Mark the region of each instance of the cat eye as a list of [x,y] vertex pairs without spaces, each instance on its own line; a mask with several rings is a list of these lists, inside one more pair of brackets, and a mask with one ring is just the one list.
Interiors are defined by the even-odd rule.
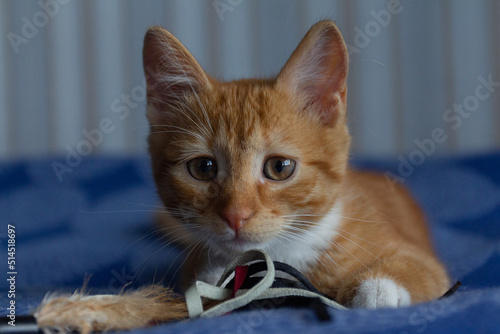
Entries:
[[217,172],[217,166],[215,160],[207,157],[199,157],[191,160],[187,162],[187,168],[190,175],[194,178],[201,181],[207,181],[212,179],[216,176]]
[[295,169],[296,162],[294,160],[283,157],[275,156],[267,159],[264,164],[263,172],[266,178],[276,181],[282,181],[288,179],[293,173]]

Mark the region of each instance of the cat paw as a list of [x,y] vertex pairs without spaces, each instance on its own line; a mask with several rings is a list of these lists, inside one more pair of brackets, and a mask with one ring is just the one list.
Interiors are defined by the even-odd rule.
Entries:
[[82,294],[75,294],[71,296],[51,297],[46,298],[38,308],[34,314],[37,319],[38,326],[46,332],[53,333],[71,333],[74,331],[85,334],[98,330],[106,329],[108,318],[105,312],[100,312],[103,303],[111,302],[118,296],[101,295],[103,296],[85,296]]
[[385,307],[401,307],[410,305],[411,299],[409,292],[403,287],[395,283],[393,280],[385,278],[374,278],[372,279],[368,279],[364,281],[358,286],[357,291],[353,299],[352,304],[353,307],[369,308],[371,309]]
[[40,328],[46,333],[56,329],[58,333],[71,333],[75,331],[86,334],[97,331],[124,330],[130,330],[158,323],[188,318],[188,314],[185,300],[175,296],[171,289],[158,285],[153,285],[133,291],[127,292],[116,295],[87,295],[80,293],[63,296],[48,296],[35,311],[34,315]]

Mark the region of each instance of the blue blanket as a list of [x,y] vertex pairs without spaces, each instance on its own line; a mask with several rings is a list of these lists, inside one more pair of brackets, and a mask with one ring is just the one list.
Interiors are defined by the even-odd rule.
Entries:
[[[61,183],[54,172],[51,158],[0,163],[0,189],[1,245],[0,260],[3,278],[10,270],[7,266],[8,223],[15,226],[15,288],[5,278],[0,281],[0,314],[7,314],[10,301],[15,299],[16,315],[27,314],[40,302],[47,291],[71,291],[81,287],[86,276],[89,290],[94,293],[118,293],[126,283],[131,288],[154,282],[176,283],[183,260],[182,250],[177,248],[155,232],[152,215],[160,204],[154,190],[148,159],[144,157],[124,158],[101,158],[87,158],[63,174]],[[446,299],[399,309],[331,311],[333,322],[319,322],[313,312],[307,309],[258,310],[234,313],[220,318],[180,322],[134,331],[134,333],[339,333],[441,333],[500,332],[500,153],[465,158],[429,159],[409,173],[396,158],[388,161],[355,159],[355,165],[364,169],[373,169],[401,176],[427,213],[438,254],[447,266],[452,279],[462,281],[463,285],[455,295]],[[8,292],[13,287],[16,296],[9,299]]]

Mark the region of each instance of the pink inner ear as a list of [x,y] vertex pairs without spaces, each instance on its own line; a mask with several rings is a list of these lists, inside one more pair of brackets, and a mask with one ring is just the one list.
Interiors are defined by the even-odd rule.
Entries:
[[346,82],[347,68],[342,65],[333,69],[332,73],[328,76],[329,71],[326,71],[324,80],[318,81],[305,88],[306,94],[308,97],[308,102],[306,108],[311,107],[317,112],[318,112],[322,121],[326,126],[334,126],[338,118],[339,114],[338,108],[340,101],[345,102],[346,94]]
[[340,32],[332,22],[324,21],[318,23],[310,29],[290,58],[280,74],[277,81],[278,86],[283,87],[291,93],[300,97],[303,102],[302,109],[308,112],[317,114],[325,125],[334,126],[343,110],[342,105],[346,98],[346,84],[348,68],[348,53]]
[[305,109],[312,109],[319,114],[320,119],[325,125],[333,127],[336,123],[338,116],[337,108],[339,103],[339,99],[338,96],[332,96],[325,94],[321,97],[317,97],[314,101],[313,99],[306,105]]

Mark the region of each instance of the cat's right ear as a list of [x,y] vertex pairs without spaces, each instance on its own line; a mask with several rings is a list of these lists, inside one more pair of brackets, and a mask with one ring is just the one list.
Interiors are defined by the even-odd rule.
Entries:
[[144,39],[143,56],[143,62],[146,79],[148,99],[147,117],[151,124],[158,124],[168,119],[169,111],[178,109],[179,105],[184,103],[184,100],[190,95],[199,93],[201,90],[210,89],[211,85],[210,80],[208,76],[188,50],[182,45],[178,39],[165,29],[159,26],[155,26],[148,29]]

